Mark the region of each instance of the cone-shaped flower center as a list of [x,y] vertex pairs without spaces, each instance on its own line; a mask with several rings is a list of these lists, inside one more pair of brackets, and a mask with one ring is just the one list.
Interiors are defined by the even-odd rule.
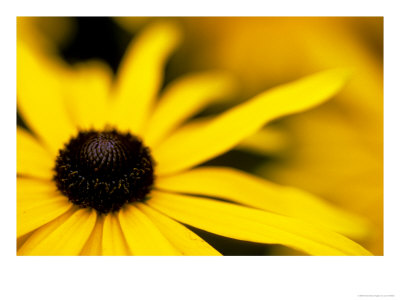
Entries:
[[72,138],[59,153],[56,162],[54,179],[59,190],[68,197],[71,202],[81,207],[91,207],[102,213],[119,210],[126,203],[136,201],[143,201],[148,193],[154,181],[153,164],[149,149],[136,137],[128,133],[122,134],[115,130],[94,131],[94,130],[80,132],[77,137]]

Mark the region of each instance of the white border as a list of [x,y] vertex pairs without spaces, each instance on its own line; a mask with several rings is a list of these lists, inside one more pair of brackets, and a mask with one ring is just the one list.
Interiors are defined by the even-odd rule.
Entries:
[[[335,1],[331,3],[324,1],[282,1],[272,4],[261,1],[143,1],[139,3],[124,1],[17,1],[2,8],[1,29],[2,92],[1,107],[2,136],[1,141],[1,188],[3,192],[0,207],[2,211],[1,224],[1,299],[163,299],[167,298],[180,299],[363,299],[360,294],[396,295],[388,299],[398,299],[400,295],[397,281],[399,248],[399,185],[399,133],[399,75],[398,12],[394,1]],[[210,257],[176,258],[134,257],[130,258],[110,257],[105,258],[69,257],[15,257],[15,215],[8,213],[15,211],[15,148],[8,145],[15,145],[15,20],[16,15],[143,15],[230,16],[234,15],[247,16],[385,16],[385,257],[226,257],[221,259]]]

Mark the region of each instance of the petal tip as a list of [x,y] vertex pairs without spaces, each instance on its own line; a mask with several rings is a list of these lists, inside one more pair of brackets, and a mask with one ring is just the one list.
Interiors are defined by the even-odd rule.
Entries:
[[178,46],[182,39],[183,38],[183,34],[177,22],[170,20],[158,20],[152,24],[147,28],[147,32],[151,32],[156,35],[169,39],[174,46]]

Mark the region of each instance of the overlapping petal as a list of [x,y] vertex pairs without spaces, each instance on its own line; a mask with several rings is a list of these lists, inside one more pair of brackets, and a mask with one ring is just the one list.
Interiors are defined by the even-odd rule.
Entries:
[[223,153],[236,145],[246,137],[258,130],[266,123],[274,119],[290,114],[300,112],[313,107],[327,100],[339,91],[347,80],[349,71],[342,69],[335,69],[324,71],[272,89],[261,94],[246,102],[231,109],[215,118],[205,125],[180,132],[179,130],[154,149],[154,156],[158,163],[157,171],[159,175],[163,175],[181,171],[201,163]]
[[167,134],[210,103],[211,101],[220,100],[230,95],[234,89],[234,80],[229,76],[222,72],[205,72],[185,76],[177,80],[169,85],[161,96],[159,101],[155,109],[147,123],[147,129],[143,134],[146,144],[151,147],[156,146]]
[[98,215],[96,221],[96,223],[91,234],[88,239],[83,248],[80,254],[80,255],[89,256],[97,256],[102,255],[102,248],[101,246],[103,230],[104,216]]
[[126,239],[130,252],[134,255],[179,255],[181,254],[167,239],[159,230],[153,222],[142,212],[136,207],[132,205],[126,205],[119,213],[119,219],[123,233]]
[[52,182],[48,180],[38,180],[27,178],[17,178],[17,237],[19,237],[38,228],[43,225],[55,219],[70,209],[72,205],[67,199],[67,198],[56,191],[56,188]]
[[222,198],[237,202],[249,206],[284,215],[300,218],[307,221],[325,226],[326,228],[357,238],[365,238],[369,231],[368,223],[363,219],[357,216],[341,210],[329,204],[325,201],[309,193],[292,187],[282,186],[273,183],[240,171],[229,168],[213,167],[201,167],[175,175],[159,178],[156,184],[158,188],[163,190]]
[[17,250],[19,250],[24,243],[29,239],[33,232],[30,232],[30,233],[23,235],[19,237],[17,237]]
[[17,41],[17,70],[18,110],[26,123],[49,148],[54,155],[70,137],[76,133],[76,129],[73,124],[69,116],[66,112],[65,95],[62,85],[65,80],[69,76],[67,72],[54,61],[48,59],[45,55],[34,50],[26,46],[23,41]]
[[220,255],[220,253],[212,247],[206,242],[196,234],[177,222],[153,209],[147,205],[143,204],[139,204],[138,206],[153,222],[163,234],[182,254],[187,255],[194,255],[198,256],[203,255]]
[[135,134],[139,134],[148,116],[163,80],[163,72],[164,66],[168,57],[179,41],[180,37],[180,32],[172,23],[162,22],[151,26],[145,31],[135,40],[131,44],[128,48],[122,62],[118,72],[114,93],[114,99],[112,114],[112,123],[117,124],[120,130],[129,130]]
[[17,253],[20,255],[79,255],[88,239],[93,229],[96,222],[96,213],[94,210],[82,209],[73,209],[50,223],[43,226],[34,232],[30,238],[24,243]]
[[290,143],[288,133],[282,130],[279,130],[270,126],[266,126],[243,140],[237,145],[235,149],[243,150],[252,153],[265,156],[271,154],[275,155],[280,151],[285,150]]
[[188,196],[179,195],[161,192],[154,192],[152,198],[148,201],[148,205],[181,222],[216,234],[236,239],[261,243],[276,244],[280,244],[300,250],[312,255],[370,255],[370,253],[358,244],[343,236],[325,229],[294,218],[279,215],[256,209],[244,207],[238,205]]
[[131,255],[130,251],[120,225],[118,218],[118,214],[112,213],[113,214],[108,214],[105,218],[103,231],[102,246],[102,254],[109,256],[120,256]]

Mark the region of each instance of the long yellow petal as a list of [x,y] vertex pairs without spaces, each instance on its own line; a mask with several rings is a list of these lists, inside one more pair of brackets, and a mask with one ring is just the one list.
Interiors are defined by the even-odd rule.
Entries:
[[123,256],[132,255],[129,250],[126,240],[119,224],[118,215],[113,213],[109,213],[105,218],[103,231],[102,250],[103,255],[110,256]]
[[181,124],[187,119],[205,107],[211,102],[230,95],[234,89],[234,83],[232,78],[221,72],[208,72],[189,75],[175,81],[168,86],[158,102],[154,112],[147,123],[147,128],[143,135],[146,145],[153,147],[171,131]]
[[96,223],[91,234],[88,239],[81,252],[80,255],[87,256],[98,256],[102,255],[102,241],[103,229],[104,217],[98,214],[97,218]]
[[223,198],[253,207],[280,214],[297,218],[324,226],[329,229],[355,238],[364,238],[367,236],[369,227],[367,222],[362,218],[339,209],[329,204],[325,201],[307,192],[294,188],[286,186],[281,186],[268,181],[234,169],[217,167],[201,167],[180,174],[159,178],[156,183],[157,187],[164,190]]
[[192,197],[159,192],[154,192],[151,199],[148,201],[148,205],[181,222],[216,234],[236,239],[261,243],[276,244],[280,244],[300,250],[313,255],[370,255],[370,253],[358,244],[341,235],[300,220],[267,212],[260,210],[223,202]]
[[69,79],[67,92],[68,94],[67,109],[72,112],[69,114],[73,117],[73,121],[76,127],[83,129],[88,129],[93,128],[101,130],[104,129],[105,125],[110,123],[109,116],[109,99],[111,90],[112,76],[111,70],[104,64],[98,61],[91,61],[86,63],[82,63],[76,66],[71,72]]
[[49,148],[55,156],[58,151],[69,138],[76,133],[76,131],[69,116],[65,104],[65,96],[62,86],[67,76],[65,70],[48,59],[43,55],[30,49],[22,42],[18,40],[17,47],[17,104],[19,112],[28,125]]
[[72,205],[65,196],[58,193],[52,181],[39,180],[17,177],[17,236],[19,237],[55,219],[70,209]]
[[50,152],[45,149],[31,134],[17,126],[17,174],[22,175],[26,175],[39,178],[46,179],[51,179],[53,172],[52,170],[55,164],[55,160],[52,156]]
[[159,175],[174,173],[191,167],[223,153],[236,145],[245,138],[261,128],[264,124],[272,120],[289,114],[301,112],[311,108],[327,100],[335,94],[342,88],[348,77],[348,72],[342,69],[334,69],[315,74],[285,85],[280,86],[265,92],[217,117],[204,126],[199,127],[183,132],[177,131],[152,151],[158,164],[157,171]]
[[146,30],[135,40],[131,44],[126,52],[117,76],[114,104],[114,109],[112,112],[112,120],[114,124],[118,124],[119,129],[124,130],[129,130],[135,134],[139,134],[152,106],[163,79],[163,68],[168,57],[178,43],[180,36],[178,29],[173,25],[169,23],[158,23],[153,25]]
[[178,249],[185,255],[200,256],[209,256],[222,255],[201,238],[193,232],[174,220],[165,216],[147,205],[143,204],[138,204],[139,209],[143,211],[156,225],[166,238]]
[[75,211],[73,210],[68,212],[64,215],[50,223],[45,225],[33,233],[31,237],[24,243],[18,252],[18,255],[79,255],[88,239],[93,229],[96,222],[96,217],[97,213],[93,210],[83,209],[79,209]]
[[130,250],[133,255],[181,255],[158,229],[154,223],[142,212],[136,207],[132,205],[126,205],[119,213],[119,219],[122,230]]

